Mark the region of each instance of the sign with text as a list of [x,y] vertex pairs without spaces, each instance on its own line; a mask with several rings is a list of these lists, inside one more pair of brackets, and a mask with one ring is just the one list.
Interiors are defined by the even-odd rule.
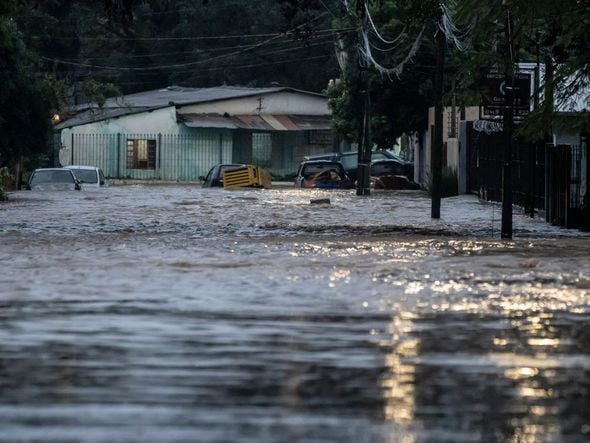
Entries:
[[[498,118],[503,116],[505,107],[510,105],[506,99],[507,88],[510,87],[505,76],[502,74],[494,72],[488,72],[483,79],[484,98],[483,107],[483,113],[484,117]],[[531,77],[530,73],[518,72],[514,74],[514,100],[513,107],[515,119],[523,118],[530,112],[531,100]]]

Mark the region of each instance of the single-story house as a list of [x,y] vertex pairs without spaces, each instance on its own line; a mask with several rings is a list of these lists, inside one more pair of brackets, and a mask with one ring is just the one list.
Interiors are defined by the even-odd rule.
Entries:
[[108,178],[164,180],[169,181],[195,181],[216,163],[252,163],[267,168],[274,177],[288,176],[295,173],[299,163],[304,156],[337,150],[335,137],[331,129],[331,113],[322,94],[285,87],[253,88],[223,86],[207,88],[189,88],[172,86],[108,99],[102,107],[90,102],[72,108],[68,116],[55,126],[60,134],[59,160],[62,165],[77,164],[88,164],[101,167]]

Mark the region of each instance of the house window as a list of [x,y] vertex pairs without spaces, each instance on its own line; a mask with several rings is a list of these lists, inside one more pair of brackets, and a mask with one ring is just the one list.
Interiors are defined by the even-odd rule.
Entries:
[[127,139],[127,169],[156,169],[156,140],[146,139]]

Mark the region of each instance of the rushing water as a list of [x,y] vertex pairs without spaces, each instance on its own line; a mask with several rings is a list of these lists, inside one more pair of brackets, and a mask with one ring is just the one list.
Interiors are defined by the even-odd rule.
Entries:
[[[444,199],[440,220],[430,220],[430,201],[418,192],[380,193],[358,198],[353,191],[325,192],[287,189],[230,191],[176,186],[124,186],[95,191],[51,193],[18,192],[0,206],[0,442],[163,442],[384,442],[582,442],[590,440],[590,237],[581,233],[557,228],[514,211],[514,241],[499,241],[499,207],[468,196]],[[330,198],[331,204],[309,204],[315,198]]]

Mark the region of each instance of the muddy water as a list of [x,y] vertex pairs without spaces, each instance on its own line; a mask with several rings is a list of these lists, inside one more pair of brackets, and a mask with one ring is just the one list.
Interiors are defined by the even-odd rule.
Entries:
[[[281,189],[262,191],[203,190],[195,187],[152,187],[132,186],[73,193],[15,193],[0,209],[0,442],[432,442],[486,441],[537,442],[581,442],[590,440],[590,237],[558,229],[514,211],[514,241],[499,241],[499,208],[468,196],[443,200],[441,221],[430,220],[430,202],[417,192],[379,193],[359,198],[352,192],[324,192]],[[329,197],[331,205],[309,205],[311,199]]]

